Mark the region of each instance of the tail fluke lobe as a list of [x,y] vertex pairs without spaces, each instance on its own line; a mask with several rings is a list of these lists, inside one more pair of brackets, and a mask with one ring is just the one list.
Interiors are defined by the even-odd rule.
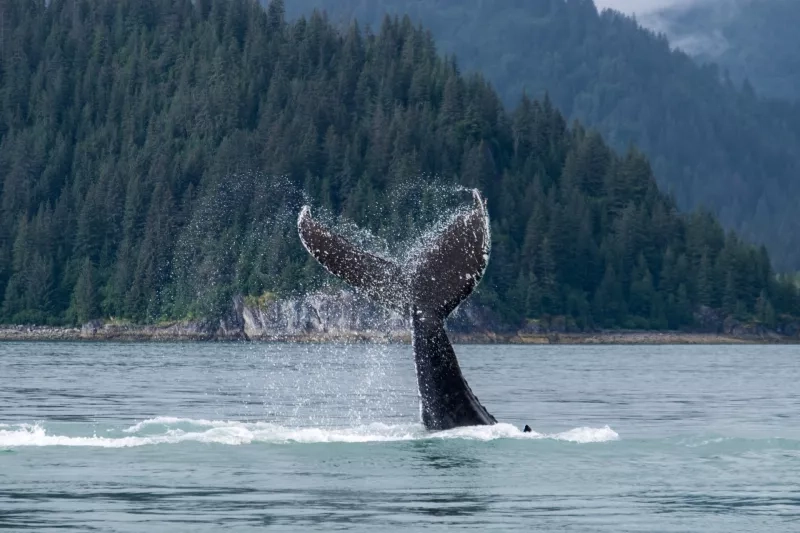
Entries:
[[312,218],[309,207],[305,205],[298,218],[298,230],[302,243],[309,253],[330,272],[358,290],[363,292],[383,305],[400,310],[407,309],[409,288],[400,266],[391,261],[362,250],[346,239],[332,232]]
[[460,214],[428,245],[418,258],[413,258],[415,268],[411,277],[413,288],[413,305],[440,318],[446,318],[462,302],[469,296],[480,281],[488,263],[490,248],[490,233],[488,216],[485,205],[477,190],[473,190],[473,208],[467,212]]

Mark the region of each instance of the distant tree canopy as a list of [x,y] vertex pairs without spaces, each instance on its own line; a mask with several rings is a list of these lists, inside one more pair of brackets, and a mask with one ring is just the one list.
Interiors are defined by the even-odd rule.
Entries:
[[[769,323],[784,314],[800,314],[800,298],[793,280],[775,277],[766,249],[746,245],[707,214],[679,215],[672,200],[658,191],[647,159],[633,148],[621,156],[610,150],[598,133],[568,125],[549,100],[522,99],[513,114],[505,111],[496,93],[481,76],[461,76],[453,61],[438,57],[431,36],[407,20],[385,20],[377,36],[354,25],[341,33],[317,13],[288,25],[281,0],[264,8],[249,0],[8,0],[0,7],[3,24],[0,75],[0,322],[64,323],[111,316],[142,321],[212,315],[228,309],[232,295],[287,294],[316,288],[326,276],[300,245],[295,228],[297,209],[304,199],[392,239],[412,235],[439,204],[428,191],[442,184],[479,187],[489,199],[493,240],[492,259],[477,299],[498,311],[510,325],[545,315],[566,315],[579,326],[675,328],[693,323],[692,311],[702,304]],[[389,205],[388,196],[409,184],[423,191],[416,200]]]
[[[353,18],[378,28],[385,14],[407,15],[431,30],[441,51],[455,55],[463,68],[482,73],[495,87],[508,107],[515,108],[523,91],[539,99],[547,92],[557,110],[599,131],[614,149],[624,151],[633,143],[650,159],[661,188],[673,194],[680,209],[706,208],[718,216],[725,228],[736,230],[746,239],[767,245],[780,270],[800,270],[800,178],[800,107],[761,100],[750,89],[737,87],[714,66],[699,66],[683,52],[672,51],[666,39],[638,26],[637,21],[610,10],[599,14],[592,0],[286,0],[289,17],[309,13],[316,7],[325,9],[333,22],[346,27]],[[771,29],[744,17],[741,22],[768,40]],[[756,2],[765,13],[784,0]],[[796,33],[796,18],[788,17],[783,27]],[[798,54],[798,48],[784,45],[785,55]],[[787,0],[796,10],[800,2]]]

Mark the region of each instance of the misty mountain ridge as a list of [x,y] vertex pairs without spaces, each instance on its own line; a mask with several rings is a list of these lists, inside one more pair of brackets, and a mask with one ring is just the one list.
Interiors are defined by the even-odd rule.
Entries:
[[638,17],[643,25],[667,35],[672,45],[684,51],[701,63],[717,63],[737,84],[746,80],[763,96],[797,101],[800,96],[800,35],[797,30],[800,25],[800,3],[795,0],[708,0],[678,5],[646,13]]

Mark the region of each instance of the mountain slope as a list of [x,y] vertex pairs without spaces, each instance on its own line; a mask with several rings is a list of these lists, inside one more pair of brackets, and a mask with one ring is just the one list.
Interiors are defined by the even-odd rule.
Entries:
[[341,24],[355,18],[378,27],[385,13],[407,14],[430,29],[442,51],[456,55],[463,69],[481,72],[495,86],[506,104],[514,107],[523,91],[538,98],[547,92],[558,110],[599,130],[615,149],[624,150],[633,142],[649,157],[661,187],[674,195],[681,209],[704,207],[714,211],[726,227],[737,229],[746,239],[766,244],[781,269],[800,269],[800,218],[795,215],[800,200],[800,111],[764,101],[724,80],[715,67],[700,67],[687,55],[671,49],[667,40],[639,27],[634,20],[609,10],[599,14],[591,0],[537,0],[490,2],[477,0],[287,0],[288,14],[310,13],[313,7],[325,8],[332,21]]
[[0,56],[0,322],[80,322],[100,316],[150,322],[164,318],[207,317],[226,312],[234,294],[263,298],[312,290],[329,279],[302,248],[296,233],[297,209],[308,199],[321,211],[338,214],[391,241],[412,237],[464,199],[457,186],[479,187],[489,200],[493,241],[492,259],[477,298],[511,325],[546,315],[564,315],[577,326],[680,327],[693,323],[692,311],[702,304],[773,325],[782,314],[800,314],[797,288],[774,278],[767,251],[746,245],[707,215],[680,216],[669,198],[659,192],[646,159],[634,149],[622,156],[613,153],[598,134],[569,126],[549,101],[522,100],[514,113],[505,112],[496,93],[480,76],[462,77],[451,62],[440,58],[429,35],[405,21],[386,22],[378,35],[364,34],[355,26],[340,34],[318,14],[287,25],[280,1],[265,10],[248,0],[55,0],[47,4],[15,0],[3,3],[2,18],[8,22]]

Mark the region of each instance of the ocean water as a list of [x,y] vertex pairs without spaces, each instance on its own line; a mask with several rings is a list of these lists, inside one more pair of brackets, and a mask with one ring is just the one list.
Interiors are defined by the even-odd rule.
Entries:
[[[149,531],[440,531],[444,530],[670,532],[800,531],[800,348],[767,346],[456,346],[463,370],[474,392],[501,423],[495,426],[430,433],[421,428],[410,346],[250,344],[152,344],[0,343],[0,529],[19,531],[75,530],[112,532]],[[524,435],[519,428],[528,423],[536,432]]]

